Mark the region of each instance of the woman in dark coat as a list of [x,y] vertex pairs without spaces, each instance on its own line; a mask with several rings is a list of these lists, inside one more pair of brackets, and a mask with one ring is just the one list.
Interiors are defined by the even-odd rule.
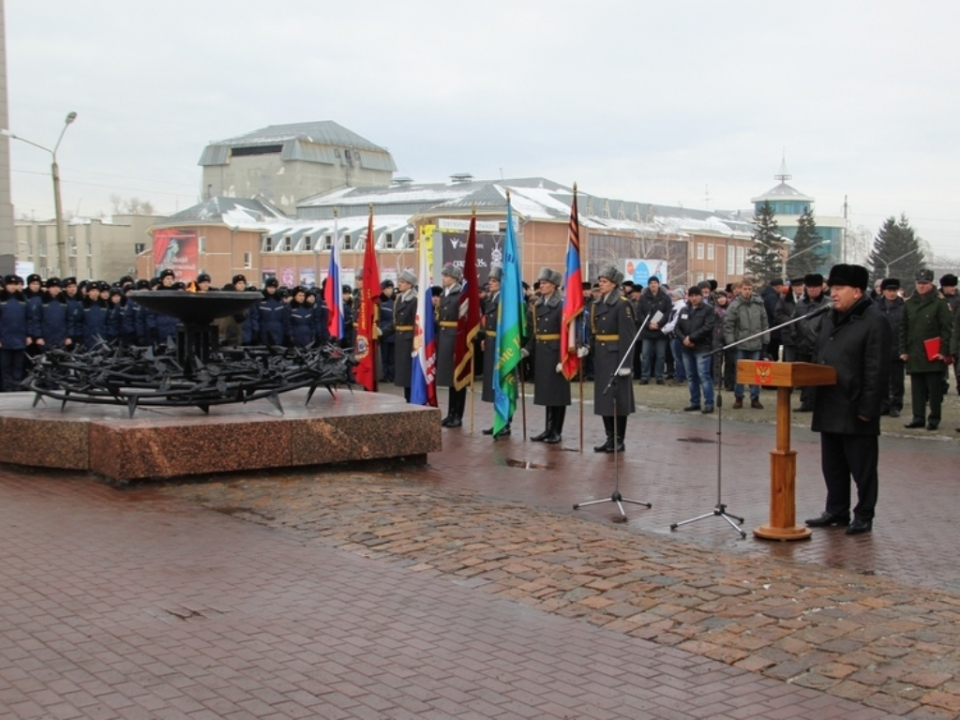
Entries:
[[[637,329],[631,304],[621,295],[619,288],[623,279],[623,274],[613,266],[602,267],[599,276],[601,295],[591,307],[591,349],[594,355],[595,396],[594,401],[594,414],[602,416],[606,434],[606,442],[595,447],[595,452],[621,452],[625,451],[624,440],[628,415],[635,412],[635,405],[632,380],[633,354],[635,346],[631,346]],[[609,394],[604,392],[619,367],[621,368]]]
[[414,288],[417,281],[417,276],[408,271],[401,271],[398,276],[398,295],[395,300],[393,315],[394,349],[395,356],[394,385],[404,388],[404,397],[409,403],[411,390],[416,315],[417,311],[417,294]]
[[561,442],[566,409],[571,403],[570,383],[562,373],[560,353],[560,338],[563,310],[563,300],[559,288],[562,282],[560,273],[549,268],[542,268],[539,275],[540,296],[533,305],[530,326],[533,332],[522,351],[523,356],[532,358],[534,379],[534,404],[546,406],[546,429],[538,435],[531,437],[532,441],[554,444]]

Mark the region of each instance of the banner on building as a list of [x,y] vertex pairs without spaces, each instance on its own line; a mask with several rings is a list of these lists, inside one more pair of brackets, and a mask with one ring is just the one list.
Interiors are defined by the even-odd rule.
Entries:
[[293,288],[297,283],[297,272],[295,267],[284,267],[280,269],[278,280],[281,286],[289,288]]
[[199,246],[198,233],[194,230],[175,228],[153,230],[153,261],[155,274],[159,275],[161,271],[170,269],[175,272],[176,280],[186,282],[195,281],[198,273],[198,252]]
[[[477,233],[476,235],[476,252],[477,272],[480,285],[486,282],[492,266],[504,266],[504,235],[500,233]],[[468,240],[468,233],[445,230],[439,234],[441,251],[435,270],[437,276],[442,265],[449,263],[462,269],[465,263]]]
[[315,287],[316,283],[316,272],[314,268],[301,268],[299,272],[299,284],[305,288]]
[[669,283],[668,266],[667,260],[629,258],[624,261],[624,275],[625,279],[646,287],[651,277],[656,276],[661,283]]

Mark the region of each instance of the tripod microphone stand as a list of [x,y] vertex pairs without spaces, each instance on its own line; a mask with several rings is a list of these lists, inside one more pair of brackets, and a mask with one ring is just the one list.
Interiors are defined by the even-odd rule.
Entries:
[[[626,521],[626,514],[622,503],[639,505],[651,508],[652,504],[648,502],[623,498],[619,490],[620,476],[619,447],[624,438],[618,438],[618,401],[619,387],[616,387],[613,397],[613,438],[615,477],[615,488],[610,498],[583,502],[572,505],[574,510],[587,506],[609,502],[615,503],[620,511],[622,520]],[[619,364],[612,374],[602,394],[606,395],[622,378],[632,383],[629,374],[621,376],[621,372],[627,359],[632,357],[632,351],[643,329],[651,319],[651,315],[647,315],[622,358]],[[659,310],[652,316],[652,322],[659,322],[663,315]]]
[[[722,503],[722,408],[721,383],[717,384],[715,404],[717,411],[717,503],[712,511],[698,516],[674,523],[670,525],[671,532],[680,526],[711,517],[719,517],[725,520],[744,540],[748,534],[740,527],[745,520],[741,517],[728,513],[726,504]],[[799,317],[737,341],[716,350],[711,354],[720,355],[727,350],[774,331],[801,321],[811,319],[827,312],[831,307],[825,306],[812,313]]]

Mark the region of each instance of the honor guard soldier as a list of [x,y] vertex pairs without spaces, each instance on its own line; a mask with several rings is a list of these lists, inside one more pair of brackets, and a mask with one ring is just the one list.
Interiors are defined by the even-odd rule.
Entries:
[[[483,342],[483,372],[481,401],[494,403],[493,376],[496,371],[497,359],[495,351],[498,313],[499,309],[502,268],[494,265],[491,269],[488,279],[489,291],[483,306],[482,332]],[[509,436],[511,432],[511,426],[509,420],[495,437]],[[481,431],[486,435],[493,435],[495,430],[491,427]]]
[[570,383],[563,374],[560,353],[560,343],[563,308],[563,300],[559,289],[563,279],[560,273],[549,268],[542,268],[539,274],[539,296],[533,304],[531,324],[533,332],[522,351],[522,356],[532,358],[534,381],[534,404],[546,406],[546,426],[543,432],[530,438],[533,441],[556,444],[561,442],[566,409],[571,403]]
[[[637,328],[631,304],[620,292],[619,287],[624,275],[612,265],[601,269],[599,274],[600,296],[591,307],[591,327],[590,342],[594,360],[595,395],[594,404],[594,413],[602,417],[606,434],[606,442],[595,447],[595,452],[621,452],[625,450],[624,439],[627,423],[627,416],[635,411],[635,405],[632,378],[633,350],[632,344]],[[604,392],[613,379],[610,393]]]
[[417,309],[417,294],[415,288],[417,276],[406,270],[399,273],[397,283],[399,292],[394,304],[393,315],[394,350],[395,354],[394,385],[403,388],[405,400],[410,401],[414,347],[415,325]]
[[460,427],[465,406],[466,388],[455,390],[455,357],[460,297],[462,290],[462,269],[446,263],[441,270],[441,282],[443,289],[437,308],[438,329],[437,336],[437,387],[449,387],[448,415],[441,421],[444,427]]

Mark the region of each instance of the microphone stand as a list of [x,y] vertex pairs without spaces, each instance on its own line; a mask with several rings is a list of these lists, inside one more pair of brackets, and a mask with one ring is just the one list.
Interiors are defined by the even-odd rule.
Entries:
[[[651,508],[652,504],[648,502],[623,498],[619,490],[620,477],[619,446],[623,439],[618,437],[618,406],[617,402],[618,388],[613,395],[613,436],[615,476],[615,488],[610,498],[583,502],[572,505],[574,510],[591,505],[609,502],[615,502],[621,514],[621,520],[626,521],[626,514],[622,503],[635,504]],[[621,379],[620,373],[627,359],[632,357],[631,352],[652,315],[648,314],[635,334],[626,352],[623,356],[619,364],[612,374],[603,392],[605,396]],[[663,314],[657,311],[653,321],[658,323]]]
[[[698,516],[674,523],[669,526],[672,532],[680,526],[691,523],[710,517],[721,517],[745,540],[747,533],[739,526],[744,523],[745,519],[727,512],[727,506],[722,501],[722,398],[721,394],[722,382],[716,384],[716,393],[715,404],[717,411],[717,503],[712,511]],[[717,356],[734,347],[782,328],[804,320],[808,320],[823,314],[830,310],[832,306],[827,305],[815,311],[739,340],[715,350],[710,354]]]

